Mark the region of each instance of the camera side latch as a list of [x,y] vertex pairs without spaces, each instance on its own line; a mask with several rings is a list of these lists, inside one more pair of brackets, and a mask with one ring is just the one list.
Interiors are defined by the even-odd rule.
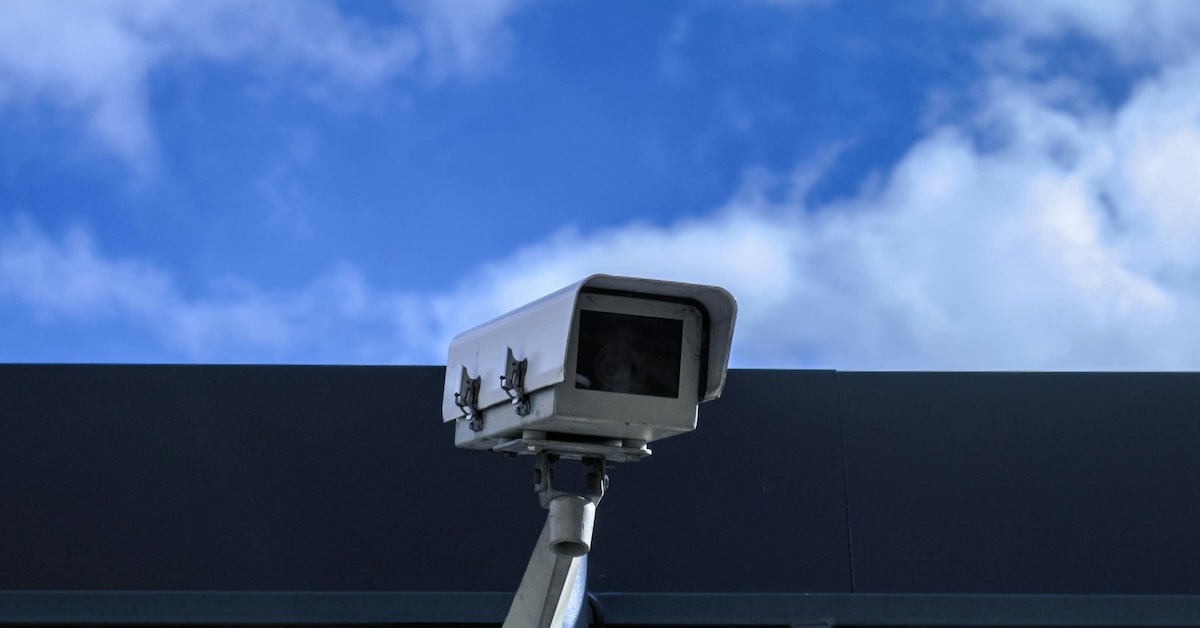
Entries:
[[459,390],[454,395],[454,403],[464,414],[469,420],[468,427],[473,431],[478,432],[482,430],[482,419],[478,407],[481,377],[471,378],[465,366],[463,365],[459,381]]
[[528,365],[528,359],[516,360],[510,346],[507,350],[505,374],[501,378],[500,386],[510,398],[512,404],[516,406],[516,415],[525,416],[531,412],[531,405],[525,389],[525,376]]

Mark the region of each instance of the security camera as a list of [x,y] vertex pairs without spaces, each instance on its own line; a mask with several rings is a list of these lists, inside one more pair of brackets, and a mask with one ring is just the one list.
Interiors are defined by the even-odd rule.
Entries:
[[[458,447],[538,456],[533,485],[548,516],[508,615],[504,626],[564,626],[567,608],[581,608],[581,588],[571,583],[586,582],[580,567],[590,549],[595,509],[608,487],[607,465],[649,456],[647,443],[695,429],[698,403],[719,397],[724,385],[736,312],[734,297],[720,287],[605,275],[594,275],[455,337],[450,346],[443,398],[443,421],[455,423],[455,443]],[[555,485],[553,464],[561,458],[581,459],[588,470],[583,488],[566,489]]]
[[719,397],[724,384],[736,312],[735,299],[724,289],[712,286],[604,275],[594,275],[455,337],[450,346],[443,401],[443,421],[456,423],[455,442],[458,447],[516,454],[538,454],[549,451],[560,457],[601,458],[613,463],[648,456],[647,443],[695,429],[698,403]]

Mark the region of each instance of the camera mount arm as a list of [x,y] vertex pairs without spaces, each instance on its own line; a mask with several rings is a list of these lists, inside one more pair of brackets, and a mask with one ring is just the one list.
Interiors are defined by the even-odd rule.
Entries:
[[554,473],[553,465],[560,457],[552,452],[540,452],[535,472],[535,486],[541,505],[549,511],[548,515],[504,624],[505,628],[546,628],[573,625],[581,609],[586,589],[586,555],[590,548],[595,509],[608,487],[605,457],[585,457],[582,462],[590,469],[585,478],[586,488],[580,493],[557,489],[553,487]]

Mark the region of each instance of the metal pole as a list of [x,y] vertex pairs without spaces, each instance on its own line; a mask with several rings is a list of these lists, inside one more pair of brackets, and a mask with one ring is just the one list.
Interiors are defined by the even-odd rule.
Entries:
[[575,557],[555,553],[550,547],[553,510],[543,527],[505,621],[504,628],[549,628],[572,627],[576,625],[584,604],[586,588],[586,555]]

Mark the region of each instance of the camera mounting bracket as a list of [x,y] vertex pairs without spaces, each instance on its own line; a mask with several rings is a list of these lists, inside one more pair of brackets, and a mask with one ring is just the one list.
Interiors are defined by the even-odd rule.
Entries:
[[609,479],[606,473],[607,461],[602,457],[582,457],[583,464],[589,468],[586,478],[586,488],[581,492],[561,490],[554,488],[554,472],[553,465],[561,456],[548,451],[544,451],[538,455],[538,459],[534,474],[535,480],[535,490],[538,494],[541,506],[548,509],[555,498],[563,496],[578,496],[589,500],[594,504],[598,504],[602,498],[609,484]]
[[560,458],[583,460],[590,458],[602,458],[608,463],[633,462],[652,454],[645,441],[626,439],[580,440],[564,440],[559,435],[533,430],[523,430],[521,438],[503,439],[491,449],[507,456],[552,454]]

